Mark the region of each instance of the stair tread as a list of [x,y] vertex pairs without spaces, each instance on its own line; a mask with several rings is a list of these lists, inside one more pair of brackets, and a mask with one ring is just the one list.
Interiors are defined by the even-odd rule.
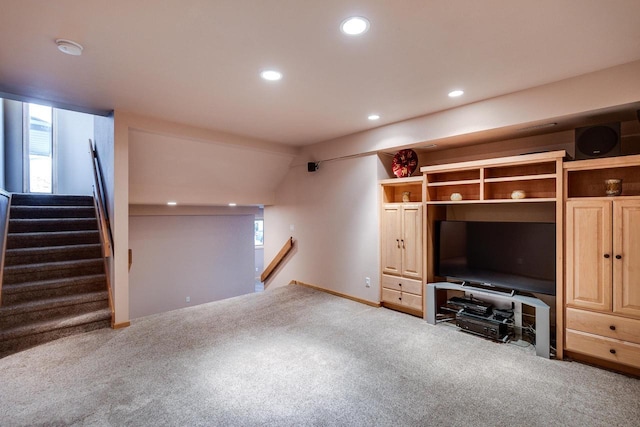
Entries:
[[98,234],[99,232],[97,228],[94,230],[79,230],[57,231],[43,231],[21,232],[12,232],[7,234],[8,238],[14,237],[18,237],[25,238],[23,237],[45,236],[49,237],[56,236],[71,235],[94,234]]
[[107,320],[111,319],[112,313],[108,307],[103,309],[81,314],[26,324],[0,330],[0,342],[6,340],[18,338],[29,335],[47,332],[59,329],[67,328],[95,322]]
[[93,258],[91,259],[86,259],[63,261],[36,263],[17,265],[5,266],[4,273],[15,271],[31,269],[58,269],[81,264],[91,265],[99,262],[103,262],[103,258]]
[[89,275],[77,276],[66,278],[46,280],[3,285],[2,292],[7,294],[23,292],[27,292],[32,290],[56,288],[57,287],[71,286],[95,280],[106,280],[106,274],[96,274],[94,275]]
[[13,305],[0,307],[0,317],[10,316],[31,311],[38,311],[53,308],[63,307],[73,305],[98,301],[104,300],[108,302],[108,292],[105,290],[101,291],[91,292],[65,296],[55,297],[40,300],[25,302]]
[[70,250],[90,249],[103,246],[99,243],[92,243],[88,244],[61,245],[54,246],[38,247],[15,248],[6,249],[5,254],[14,254],[17,256],[27,253],[31,254],[39,252],[43,252],[58,251],[62,252],[66,250],[72,251]]

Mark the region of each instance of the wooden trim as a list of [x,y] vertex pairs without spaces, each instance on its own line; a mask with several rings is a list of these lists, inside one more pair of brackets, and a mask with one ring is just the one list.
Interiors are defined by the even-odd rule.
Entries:
[[347,299],[360,303],[373,307],[379,308],[382,305],[378,302],[374,302],[366,300],[346,294],[336,291],[325,288],[315,285],[309,284],[299,281],[294,280],[290,283],[297,285],[306,287],[327,293]]
[[563,189],[565,188],[563,166],[563,159],[559,158],[556,161],[556,206],[556,286],[555,305],[556,337],[556,359],[561,360],[564,358],[565,290],[565,274],[564,270],[565,256],[565,211],[564,194]]
[[127,322],[116,323],[118,324],[112,324],[112,329],[118,330],[116,329],[122,329],[130,326],[130,321],[125,321]]
[[567,359],[586,364],[599,368],[601,368],[635,377],[640,379],[640,369],[630,366],[620,364],[606,360],[601,359],[569,350],[565,350],[564,354]]
[[571,170],[583,170],[604,169],[638,165],[640,162],[640,155],[630,155],[626,156],[590,159],[567,162],[563,163],[563,168],[568,171]]
[[380,186],[381,185],[401,185],[409,183],[422,183],[424,177],[420,176],[415,176],[413,177],[398,178],[384,179],[379,181]]
[[567,153],[563,150],[549,152],[505,157],[493,159],[488,159],[446,164],[422,167],[419,171],[432,173],[453,170],[471,169],[485,167],[490,167],[502,165],[516,165],[526,163],[533,163],[554,160],[558,158],[564,158]]
[[273,272],[277,267],[283,260],[284,258],[290,251],[293,247],[294,243],[293,241],[293,237],[290,237],[282,248],[263,272],[260,277],[261,282],[265,282],[267,279]]
[[[380,306],[387,308],[397,311],[399,311],[412,315],[422,318],[423,316],[423,312],[419,310],[415,310],[405,306],[391,303],[389,302],[383,302]],[[423,295],[423,303],[425,297]]]

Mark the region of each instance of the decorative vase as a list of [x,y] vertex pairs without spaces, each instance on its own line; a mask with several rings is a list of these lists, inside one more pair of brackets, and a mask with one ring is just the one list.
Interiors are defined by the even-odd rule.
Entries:
[[524,199],[526,196],[526,194],[524,190],[514,190],[511,194],[511,198],[514,199]]
[[463,198],[461,194],[456,192],[451,194],[450,199],[453,201],[461,201]]
[[605,180],[605,191],[607,196],[617,196],[621,194],[622,192],[622,179],[609,179]]
[[410,202],[410,194],[412,193],[407,191],[402,193],[402,201],[406,203],[406,202]]

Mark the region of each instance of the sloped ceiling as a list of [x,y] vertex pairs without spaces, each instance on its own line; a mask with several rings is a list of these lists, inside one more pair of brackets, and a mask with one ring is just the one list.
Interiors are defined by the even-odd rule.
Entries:
[[142,131],[132,130],[129,134],[129,204],[163,204],[169,201],[174,201],[181,205],[224,205],[228,203],[236,203],[240,205],[267,205],[275,203],[275,188],[285,175],[293,158],[293,154],[279,153],[234,145],[213,143]]
[[[289,0],[191,0],[179,1],[135,0],[3,0],[0,13],[0,91],[89,108],[125,111],[197,127],[224,131],[262,140],[298,146],[320,142],[402,120],[428,114],[640,59],[640,2],[636,0],[595,1],[575,0],[514,1],[510,0],[360,0],[293,1]],[[349,39],[338,30],[341,20],[353,15],[366,16],[372,24],[367,34]],[[72,39],[84,45],[83,55],[75,58],[58,52],[54,42],[58,38]],[[259,79],[259,71],[272,66],[284,72],[284,80],[272,84]],[[466,95],[455,99],[447,98],[448,91],[462,87]],[[378,122],[368,122],[367,115],[375,112],[382,116]]]

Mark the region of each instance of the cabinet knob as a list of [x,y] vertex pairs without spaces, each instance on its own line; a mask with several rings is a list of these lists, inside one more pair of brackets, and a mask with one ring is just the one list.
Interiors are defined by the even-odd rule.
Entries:
[[604,258],[608,258],[606,259],[610,258],[610,254],[604,254]]
[[402,285],[402,283],[398,283],[398,286],[401,287]]
[[398,249],[399,247],[400,249],[400,243],[399,239],[396,239]]
[[609,350],[611,354],[616,354],[616,350],[615,349],[611,349]]
[[616,255],[615,258],[619,260],[620,259],[623,257],[620,255]]
[[611,325],[609,326],[610,330],[614,331],[616,330],[616,326],[615,325]]
[[401,239],[402,245],[403,250],[405,247],[404,239]]

